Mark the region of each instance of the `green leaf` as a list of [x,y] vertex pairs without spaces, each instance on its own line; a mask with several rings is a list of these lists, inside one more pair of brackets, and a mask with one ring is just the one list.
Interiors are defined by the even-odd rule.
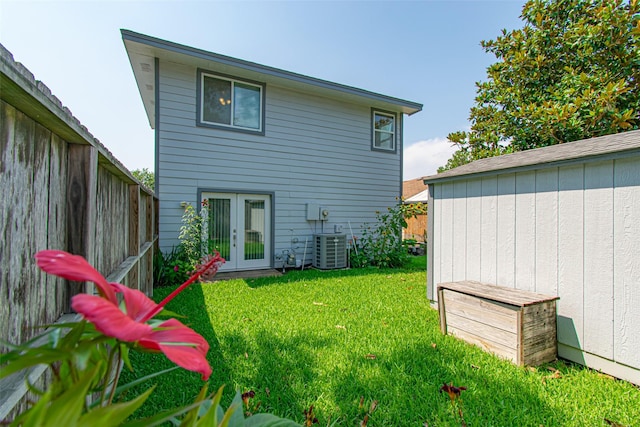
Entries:
[[183,407],[170,409],[162,412],[150,417],[144,419],[134,420],[125,423],[120,427],[151,427],[163,424],[172,420],[172,419],[200,406],[204,402],[197,402]]
[[[192,427],[196,426],[202,405],[194,408],[187,412],[185,416],[180,424],[181,427]],[[207,388],[207,383],[205,383],[201,389],[198,395],[195,400],[195,402],[205,403],[204,402],[206,398]]]
[[163,375],[172,371],[179,369],[178,365],[164,370],[153,373],[137,379],[126,384],[117,387],[115,391],[115,395],[118,396],[124,392],[149,380],[158,376]]
[[[224,415],[221,411],[220,403],[222,396],[224,385],[219,388],[217,392],[212,398],[209,406],[204,414],[201,413],[201,417],[198,421],[197,426],[202,427],[216,427],[219,421],[221,421]],[[205,406],[204,404],[200,407],[202,408]]]
[[13,425],[25,427],[39,427],[45,424],[46,411],[52,395],[52,391],[47,391],[36,404],[16,418],[12,424]]
[[41,364],[49,365],[57,361],[67,360],[71,355],[67,352],[53,349],[39,348],[29,350],[26,354],[21,354],[19,358],[11,358],[7,364],[3,366],[0,372],[0,379],[19,371]]
[[300,427],[301,425],[291,420],[280,418],[274,415],[270,414],[256,414],[246,419],[244,425],[246,427]]
[[118,425],[124,421],[143,404],[156,387],[154,385],[142,394],[130,401],[113,404],[107,406],[99,407],[83,415],[77,425],[90,427],[103,425],[112,426]]
[[224,417],[220,425],[222,427],[240,427],[244,426],[244,422],[243,405],[242,397],[240,391],[237,391],[231,404],[225,413]]
[[53,401],[49,407],[46,416],[47,424],[54,426],[63,426],[68,427],[77,425],[82,412],[89,387],[93,381],[100,369],[100,363],[94,369],[88,372],[69,388],[60,396]]

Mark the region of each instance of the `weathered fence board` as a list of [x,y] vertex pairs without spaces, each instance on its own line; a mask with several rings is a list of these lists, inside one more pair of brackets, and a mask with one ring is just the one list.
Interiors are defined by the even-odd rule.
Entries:
[[[0,339],[15,343],[25,342],[40,332],[39,327],[56,322],[66,313],[70,313],[70,299],[76,293],[94,291],[90,284],[68,282],[44,273],[37,268],[33,256],[42,249],[59,249],[83,256],[111,281],[122,283],[152,295],[152,261],[157,242],[157,198],[140,184],[71,114],[56,98],[21,65],[14,62],[10,53],[0,45],[0,186],[2,193],[0,200],[0,326]],[[10,418],[25,407],[24,376],[0,379],[0,419]],[[23,373],[34,383],[48,380],[43,369],[35,368]]]

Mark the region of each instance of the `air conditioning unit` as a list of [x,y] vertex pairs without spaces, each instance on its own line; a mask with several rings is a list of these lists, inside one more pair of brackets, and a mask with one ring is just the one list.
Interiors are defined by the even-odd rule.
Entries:
[[316,234],[314,237],[314,259],[313,266],[319,269],[334,269],[345,268],[347,265],[346,234]]

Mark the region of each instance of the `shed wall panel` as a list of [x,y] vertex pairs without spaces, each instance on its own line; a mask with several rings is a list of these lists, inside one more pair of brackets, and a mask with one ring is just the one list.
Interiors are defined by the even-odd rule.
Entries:
[[557,324],[558,332],[558,337],[561,343],[578,348],[584,340],[584,270],[583,254],[584,246],[584,165],[559,169],[558,219],[558,295],[570,295],[570,298],[562,298],[557,302],[558,320]]
[[550,295],[557,295],[557,262],[558,250],[557,237],[558,226],[557,222],[558,196],[558,172],[557,168],[536,171],[536,218],[535,222],[536,254],[536,263],[535,267],[536,273],[535,292]]
[[[433,250],[428,255],[433,262],[433,270],[432,274],[434,283],[439,283],[443,281],[441,270],[441,258],[442,224],[444,216],[442,210],[443,201],[442,196],[442,186],[435,186],[433,189],[433,197],[431,200],[432,204],[428,207],[433,210],[433,215],[429,214],[429,218],[433,221],[433,232],[428,235],[428,238],[431,239]],[[432,287],[431,294],[435,298],[436,296],[435,287]]]
[[632,366],[640,366],[640,309],[640,242],[640,166],[638,161],[633,159],[615,160],[614,180],[615,184],[613,206],[614,222],[613,239],[615,243],[614,250],[613,281],[614,295],[614,359],[618,362]]
[[482,179],[482,195],[480,215],[481,215],[481,272],[480,281],[490,283],[496,283],[497,277],[496,273],[497,259],[497,197],[497,177],[487,177]]
[[496,279],[502,286],[515,287],[515,235],[516,213],[515,186],[515,174],[498,175],[498,183],[497,234],[497,256]]
[[457,265],[459,262],[454,259],[454,242],[453,238],[454,234],[453,211],[454,207],[454,183],[449,183],[442,186],[442,212],[444,216],[441,225],[440,257],[441,263],[440,272],[442,280],[448,280],[453,277],[453,269],[454,261]]
[[466,277],[466,241],[467,237],[466,220],[467,215],[466,196],[466,182],[455,182],[453,190],[453,213],[452,222],[453,236],[452,240],[453,246],[452,257],[461,258],[452,263],[452,280],[464,280]]
[[613,358],[614,317],[613,290],[613,178],[613,161],[597,163],[585,165],[584,226],[585,237],[584,258],[585,276],[584,289],[584,308],[586,315],[584,321],[584,350],[601,355],[609,359]]
[[536,273],[536,253],[535,248],[536,238],[535,227],[536,223],[535,186],[535,171],[529,171],[516,173],[516,184],[515,188],[516,206],[515,229],[516,236],[515,249],[515,282],[517,288],[531,292],[535,291]]
[[481,236],[482,216],[480,216],[482,199],[482,185],[481,180],[472,180],[467,182],[467,209],[466,224],[467,236],[466,259],[466,274],[465,279],[478,278],[481,276],[481,255],[482,249],[480,244]]

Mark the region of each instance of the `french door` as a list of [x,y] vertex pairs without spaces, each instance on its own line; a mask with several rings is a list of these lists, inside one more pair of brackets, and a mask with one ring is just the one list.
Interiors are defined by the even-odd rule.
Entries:
[[202,197],[208,201],[209,216],[205,232],[212,248],[218,251],[226,261],[219,271],[228,271],[267,268],[271,266],[271,199],[269,195],[259,194],[217,193],[208,193],[204,192]]

